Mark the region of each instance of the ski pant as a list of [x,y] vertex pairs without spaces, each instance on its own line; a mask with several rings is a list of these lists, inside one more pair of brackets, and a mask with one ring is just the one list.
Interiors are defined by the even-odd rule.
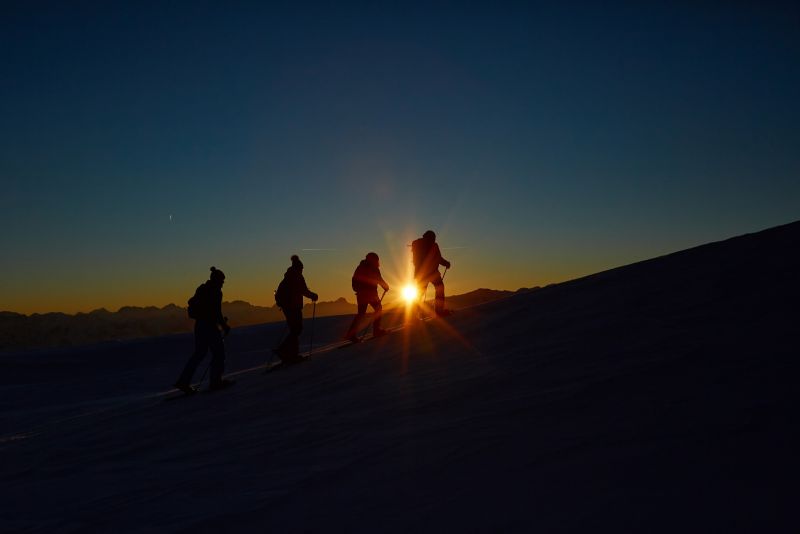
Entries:
[[279,346],[277,350],[281,358],[291,360],[299,357],[299,338],[303,329],[302,308],[291,308],[282,310],[285,316],[289,332]]
[[215,384],[220,382],[224,371],[225,353],[224,345],[221,334],[216,324],[209,321],[197,320],[194,329],[195,349],[179,378],[178,383],[190,385],[197,367],[205,357],[210,348],[212,355],[210,366],[210,384]]
[[365,299],[357,295],[357,314],[354,318],[346,334],[345,338],[349,338],[357,334],[361,330],[361,326],[365,317],[368,305],[372,307],[374,311],[373,318],[373,333],[381,329],[382,304],[376,293],[374,297],[370,296]]
[[424,296],[427,290],[428,284],[433,283],[435,290],[435,310],[437,313],[444,310],[445,297],[443,280],[438,270],[426,275],[416,276],[420,295],[420,298],[424,300]]

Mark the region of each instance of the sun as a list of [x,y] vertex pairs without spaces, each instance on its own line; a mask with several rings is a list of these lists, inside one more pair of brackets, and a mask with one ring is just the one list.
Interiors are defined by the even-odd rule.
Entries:
[[402,296],[406,303],[413,303],[417,299],[418,295],[418,291],[417,287],[411,284],[407,284],[409,285],[404,286],[402,290]]

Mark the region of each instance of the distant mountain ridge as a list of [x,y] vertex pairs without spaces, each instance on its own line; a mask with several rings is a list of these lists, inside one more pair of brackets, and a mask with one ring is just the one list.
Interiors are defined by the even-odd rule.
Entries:
[[531,288],[521,288],[515,291],[501,290],[497,290],[482,288],[460,295],[448,296],[446,300],[446,306],[451,309],[461,309],[500,299],[509,297],[513,295],[533,291],[539,289],[539,286]]
[[[125,306],[114,312],[102,308],[86,313],[68,314],[57,312],[27,315],[0,310],[0,350],[77,346],[106,341],[151,337],[188,332],[193,329],[193,320],[188,317],[186,308],[171,303],[161,308],[154,306],[141,307]],[[238,327],[284,320],[283,312],[276,306],[268,307],[253,305],[241,299],[230,302],[223,302],[223,312],[233,327]],[[465,294],[447,297],[448,306],[454,309],[462,308],[510,296],[516,292],[486,289],[479,289]],[[317,302],[316,313],[317,317],[352,314],[356,314],[356,305],[342,297],[333,301]],[[307,303],[303,315],[311,317],[312,305]]]

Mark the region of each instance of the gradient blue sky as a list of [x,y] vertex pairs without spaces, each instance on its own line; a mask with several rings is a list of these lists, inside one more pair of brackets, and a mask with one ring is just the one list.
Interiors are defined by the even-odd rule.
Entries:
[[638,3],[311,3],[207,2],[173,3],[4,2],[0,19],[0,225],[0,311],[73,311],[134,305],[183,304],[214,264],[229,274],[224,297],[268,305],[293,252],[304,258],[308,283],[325,300],[351,295],[349,280],[356,263],[371,249],[381,254],[385,277],[395,286],[405,279],[409,262],[407,243],[428,228],[435,230],[453,269],[447,276],[448,292],[458,293],[481,287],[508,289],[549,283],[800,218],[800,8],[776,4],[672,2]]

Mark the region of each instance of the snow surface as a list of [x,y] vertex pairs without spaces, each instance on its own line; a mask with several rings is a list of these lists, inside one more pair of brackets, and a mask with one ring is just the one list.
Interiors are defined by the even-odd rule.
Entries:
[[[342,350],[329,348],[347,327],[350,317],[316,319],[314,337],[319,352],[306,363],[265,375],[262,367],[284,326],[273,324],[236,329],[227,340],[228,371],[238,383],[229,390],[179,399],[169,388],[191,352],[191,336],[183,335],[75,349],[0,354],[0,476],[0,531],[102,531],[447,532],[460,531],[545,532],[797,532],[797,402],[800,247],[800,222],[778,228],[697,248],[467,309],[444,321],[415,322],[386,337]],[[306,321],[305,344],[309,343],[310,321]]]

